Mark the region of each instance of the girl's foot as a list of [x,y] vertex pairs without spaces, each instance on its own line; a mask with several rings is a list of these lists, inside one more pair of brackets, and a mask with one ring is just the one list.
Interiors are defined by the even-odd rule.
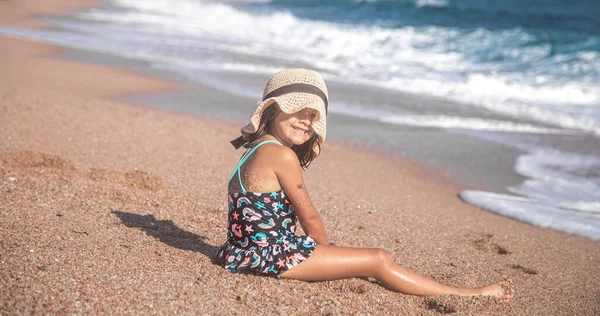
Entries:
[[479,288],[481,291],[480,295],[497,297],[498,298],[508,300],[512,298],[514,294],[514,290],[512,289],[511,282],[505,279],[504,281]]

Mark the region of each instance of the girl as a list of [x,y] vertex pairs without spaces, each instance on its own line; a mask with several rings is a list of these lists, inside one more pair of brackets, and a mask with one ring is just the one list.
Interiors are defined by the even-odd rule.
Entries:
[[[445,286],[421,276],[394,263],[388,253],[380,249],[338,247],[330,244],[320,217],[311,202],[302,177],[302,171],[318,156],[326,135],[326,119],[328,103],[328,93],[324,81],[318,73],[303,69],[289,69],[275,73],[269,80],[257,108],[250,118],[250,123],[241,129],[242,135],[231,143],[237,148],[243,145],[248,149],[240,160],[229,181],[228,222],[227,240],[217,253],[217,260],[230,272],[252,271],[276,277],[312,281],[329,280],[356,277],[373,277],[392,290],[407,294],[429,296],[451,294],[468,296],[487,295],[503,298],[512,298],[512,293],[497,283],[479,288],[464,289]],[[295,231],[297,218],[308,236],[296,236]]]

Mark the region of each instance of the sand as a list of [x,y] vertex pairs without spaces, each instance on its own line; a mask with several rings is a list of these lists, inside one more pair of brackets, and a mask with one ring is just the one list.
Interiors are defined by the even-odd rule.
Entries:
[[[0,314],[374,314],[417,315],[445,313],[476,315],[520,314],[563,315],[596,315],[600,313],[600,243],[524,224],[466,205],[457,198],[458,186],[414,163],[327,141],[322,154],[305,174],[307,188],[324,221],[330,240],[342,246],[385,248],[399,264],[445,284],[470,288],[506,278],[511,279],[517,296],[508,302],[492,298],[416,297],[391,292],[372,280],[354,279],[310,283],[228,273],[210,260],[225,237],[226,205],[226,181],[240,154],[227,142],[238,135],[239,125],[123,103],[114,99],[127,95],[196,90],[201,89],[154,79],[119,69],[60,60],[61,49],[32,42],[0,37],[0,250]],[[33,13],[65,12],[90,1],[0,1],[1,25],[41,27],[29,19]]]

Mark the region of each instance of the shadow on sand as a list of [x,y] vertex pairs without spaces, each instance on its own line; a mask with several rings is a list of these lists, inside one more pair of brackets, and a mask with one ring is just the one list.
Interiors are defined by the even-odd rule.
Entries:
[[168,245],[179,249],[199,252],[205,255],[214,261],[214,257],[218,248],[205,242],[207,237],[195,234],[181,229],[170,220],[158,220],[152,215],[142,215],[118,211],[111,212],[116,215],[127,227],[134,228],[138,228],[143,231],[148,235],[155,238]]

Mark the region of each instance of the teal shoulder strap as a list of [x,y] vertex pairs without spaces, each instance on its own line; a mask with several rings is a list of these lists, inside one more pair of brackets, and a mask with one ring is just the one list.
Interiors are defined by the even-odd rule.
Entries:
[[241,167],[252,153],[259,147],[265,144],[270,143],[275,143],[281,146],[283,145],[278,141],[276,140],[267,140],[262,142],[261,142],[245,152],[242,156],[236,167],[233,172],[229,180],[230,183],[233,178],[233,177],[237,172],[239,183],[243,193],[247,192],[246,191],[242,183],[240,172]]

